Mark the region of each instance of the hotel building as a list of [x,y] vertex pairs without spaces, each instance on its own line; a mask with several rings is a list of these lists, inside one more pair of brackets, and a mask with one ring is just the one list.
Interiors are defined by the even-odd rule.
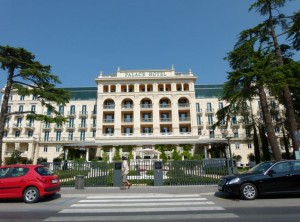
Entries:
[[[217,144],[227,145],[229,136],[232,154],[242,156],[241,164],[249,163],[247,157],[249,153],[255,153],[251,134],[245,127],[248,123],[243,122],[241,118],[233,115],[229,124],[212,129],[212,125],[217,121],[216,112],[226,104],[218,99],[222,91],[222,84],[210,85],[195,85],[196,77],[191,70],[186,73],[177,73],[173,67],[167,70],[117,70],[116,74],[106,75],[100,73],[96,80],[96,87],[65,88],[73,93],[70,102],[65,106],[60,106],[56,109],[63,115],[68,118],[68,122],[62,125],[29,120],[26,120],[26,114],[13,115],[6,119],[5,126],[5,134],[2,152],[3,160],[10,157],[13,151],[17,149],[22,152],[22,157],[26,157],[35,163],[39,157],[47,158],[49,162],[62,154],[64,149],[80,149],[85,151],[84,159],[89,160],[96,159],[103,156],[103,147],[111,146],[109,157],[111,161],[116,146],[125,147],[129,145],[134,146],[133,158],[152,158],[153,156],[140,152],[144,148],[152,148],[157,144],[173,144],[180,153],[182,150],[181,145],[189,143],[192,147],[191,154],[200,154],[209,159],[209,150]],[[28,110],[47,115],[53,115],[33,97],[24,97],[11,93],[9,103],[8,112]],[[259,118],[261,114],[258,98],[251,101],[252,113]],[[281,133],[279,125],[276,129],[280,143],[281,141]],[[278,109],[283,109],[274,103],[269,96],[272,104]],[[120,151],[125,155],[127,151],[124,149]]]

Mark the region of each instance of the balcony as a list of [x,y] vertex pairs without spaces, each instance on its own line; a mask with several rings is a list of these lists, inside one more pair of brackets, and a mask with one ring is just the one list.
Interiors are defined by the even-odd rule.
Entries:
[[115,108],[115,104],[105,104],[107,105],[103,105],[103,109],[106,110],[110,110]]
[[91,124],[91,129],[95,129],[96,128],[96,124]]
[[214,114],[214,109],[212,108],[210,109],[206,109],[205,112],[207,114]]
[[179,122],[190,122],[190,117],[179,117]]
[[43,130],[50,130],[51,129],[51,125],[49,124],[43,124],[42,127]]
[[97,111],[91,111],[91,116],[94,117],[97,115]]
[[179,103],[178,105],[178,109],[181,110],[191,109],[190,108],[190,103]]
[[22,128],[22,124],[18,123],[15,124],[14,123],[12,128],[15,130],[21,130]]
[[66,126],[66,129],[69,130],[74,130],[75,128],[74,124],[70,124]]
[[114,123],[114,119],[105,119],[104,118],[103,123]]
[[80,111],[79,113],[79,117],[87,117],[88,116],[88,112],[86,111]]
[[171,121],[171,118],[160,118],[160,122],[163,123],[171,123],[172,119]]
[[166,109],[171,108],[171,104],[160,104],[159,107],[163,109]]
[[133,104],[123,104],[122,107],[122,109],[130,110],[133,109]]
[[143,123],[152,123],[152,118],[142,118],[141,121]]
[[140,104],[140,108],[143,109],[151,109],[152,108],[152,104]]
[[183,136],[191,136],[192,135],[191,132],[180,132],[180,135]]
[[76,115],[75,111],[69,111],[68,113],[68,117],[76,117]]
[[122,136],[129,137],[133,136],[133,133],[122,133]]
[[54,127],[54,129],[58,130],[62,130],[63,129],[63,125],[58,125],[57,123]]
[[78,129],[87,129],[87,124],[79,124],[78,127]]
[[34,129],[35,128],[33,123],[26,123],[25,128],[28,129]]

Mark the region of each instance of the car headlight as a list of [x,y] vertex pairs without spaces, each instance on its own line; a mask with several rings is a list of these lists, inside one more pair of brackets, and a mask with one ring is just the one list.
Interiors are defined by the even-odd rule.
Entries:
[[241,180],[238,178],[233,178],[235,179],[231,179],[228,183],[229,184],[234,184],[239,182]]

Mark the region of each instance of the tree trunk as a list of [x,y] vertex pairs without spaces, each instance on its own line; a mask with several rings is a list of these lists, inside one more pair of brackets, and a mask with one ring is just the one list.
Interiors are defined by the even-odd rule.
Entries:
[[3,98],[1,107],[0,120],[0,167],[4,162],[4,157],[2,156],[3,146],[3,139],[4,135],[5,121],[7,114],[7,109],[9,98],[10,92],[12,87],[13,77],[14,70],[9,70],[9,74],[5,88]]
[[269,110],[267,101],[267,97],[265,93],[264,88],[261,86],[259,86],[259,94],[261,105],[263,115],[263,119],[265,124],[265,128],[267,133],[269,143],[271,147],[273,156],[275,160],[282,160],[281,153],[277,140],[275,133],[274,127],[272,122],[271,115]]
[[[292,100],[291,93],[287,84],[286,84],[283,89],[283,96],[284,104],[286,111],[286,116],[289,127],[288,128],[292,141],[294,151],[295,151],[299,150],[299,146],[295,133],[297,130],[297,125]],[[267,2],[269,10],[269,22],[271,31],[271,35],[272,37],[276,55],[277,63],[278,66],[282,66],[284,65],[282,55],[281,49],[279,45],[273,21],[272,9],[271,4],[268,0]]]

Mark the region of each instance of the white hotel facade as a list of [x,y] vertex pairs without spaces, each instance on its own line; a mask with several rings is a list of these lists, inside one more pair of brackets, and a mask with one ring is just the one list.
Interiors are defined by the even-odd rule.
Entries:
[[[255,153],[251,134],[245,129],[246,123],[242,123],[240,116],[232,116],[231,121],[226,128],[222,126],[213,130],[212,125],[217,121],[216,112],[226,104],[218,99],[222,90],[222,85],[196,85],[196,76],[190,71],[186,73],[177,73],[173,67],[168,70],[122,70],[118,69],[116,74],[104,76],[101,72],[96,79],[96,87],[65,88],[72,92],[72,98],[66,106],[57,107],[60,113],[68,118],[68,122],[62,125],[52,124],[36,121],[26,120],[26,114],[13,115],[6,119],[5,126],[5,134],[2,152],[3,160],[10,157],[15,148],[22,152],[22,157],[26,157],[35,163],[39,157],[47,158],[49,162],[63,153],[64,148],[85,150],[85,157],[88,161],[103,156],[103,146],[112,146],[109,154],[111,159],[115,150],[114,146],[134,146],[133,158],[145,158],[145,154],[141,150],[147,148],[152,148],[157,144],[174,144],[180,153],[180,145],[187,144],[192,144],[192,154],[201,154],[206,158],[210,158],[208,150],[216,144],[227,144],[226,134],[230,136],[230,146],[233,154],[242,156],[241,163],[245,164],[249,163],[247,157],[249,153]],[[47,114],[46,108],[41,106],[39,102],[32,97],[21,97],[16,94],[11,94],[8,108],[8,112],[31,110],[43,114]],[[251,101],[252,112],[259,117],[260,113],[258,98]],[[276,129],[279,136],[277,140],[281,142],[279,125]],[[126,156],[126,149],[120,151]],[[278,109],[283,108],[276,105]]]

